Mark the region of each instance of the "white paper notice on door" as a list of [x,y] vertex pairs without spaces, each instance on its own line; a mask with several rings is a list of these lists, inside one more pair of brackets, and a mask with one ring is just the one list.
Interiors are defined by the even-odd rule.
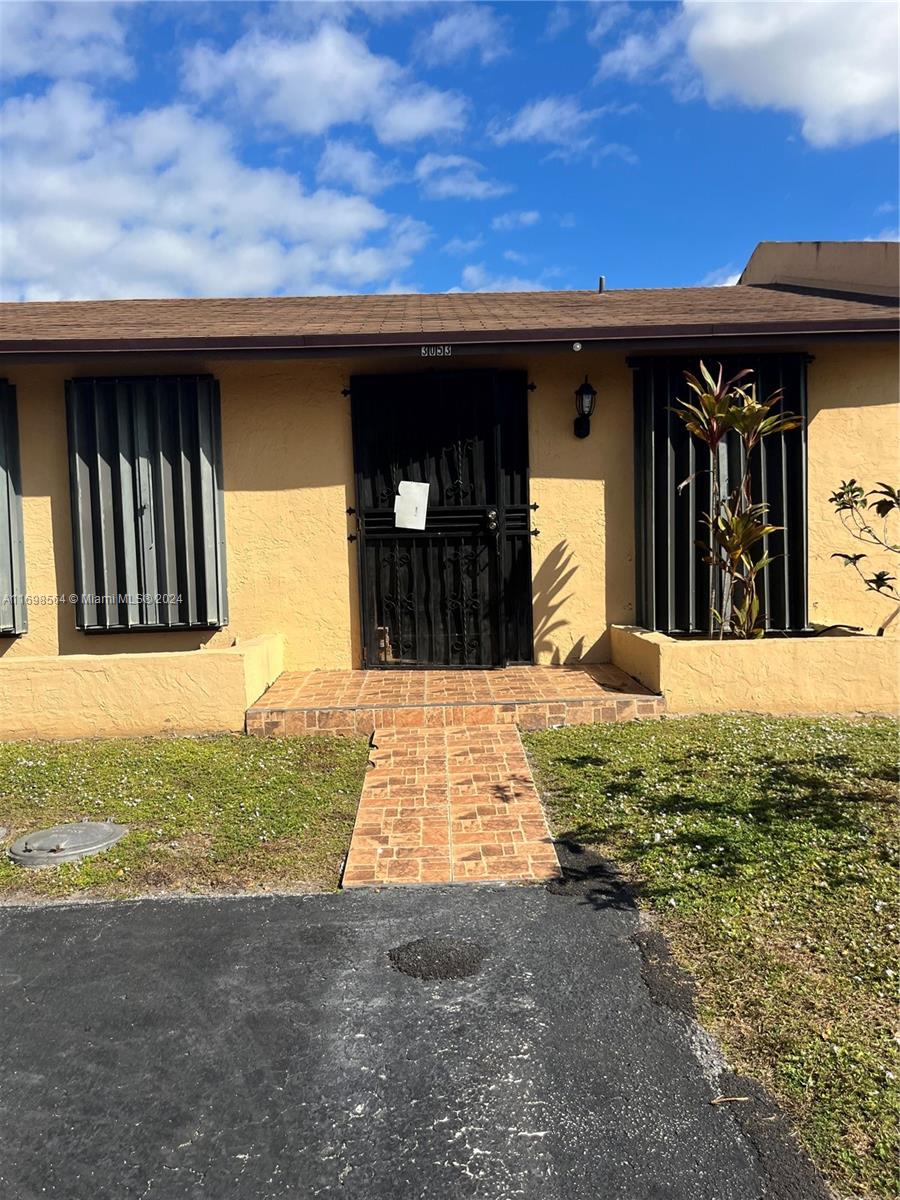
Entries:
[[398,486],[398,494],[394,500],[395,527],[421,530],[425,528],[430,483],[401,481]]

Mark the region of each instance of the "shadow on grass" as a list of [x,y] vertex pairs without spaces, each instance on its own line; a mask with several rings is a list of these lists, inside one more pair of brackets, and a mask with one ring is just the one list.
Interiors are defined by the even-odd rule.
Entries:
[[[618,768],[612,759],[588,754],[561,755],[555,763],[567,771],[585,772],[576,784],[561,782],[553,789],[558,812],[565,815],[570,799],[584,812],[584,789],[594,771],[603,772],[602,794],[593,800],[594,812],[560,834],[559,844],[573,848],[615,844],[620,860],[636,863],[661,845],[632,829],[635,821],[622,812],[622,804],[644,818],[682,818],[681,825],[666,836],[663,848],[688,852],[691,868],[701,876],[730,880],[752,876],[761,863],[779,857],[788,862],[791,848],[828,857],[828,882],[832,890],[865,882],[844,852],[859,843],[860,835],[871,835],[878,810],[896,807],[897,766],[874,767],[863,776],[848,780],[847,771],[859,769],[859,760],[847,754],[822,753],[791,760],[762,755],[747,769],[753,773],[749,789],[736,788],[723,770],[722,758],[711,750],[699,749],[660,759],[656,787],[664,780],[665,791],[647,788],[655,772],[643,767]],[[684,878],[678,886],[646,881],[628,893],[632,904],[637,894],[660,901],[691,886]],[[608,888],[599,888],[600,907],[610,906]],[[867,815],[866,806],[877,806],[875,812]]]
[[623,877],[615,865],[581,843],[577,837],[563,835],[554,841],[561,868],[560,878],[546,885],[552,894],[578,897],[580,902],[599,910],[612,909],[630,911],[636,908],[635,890]]

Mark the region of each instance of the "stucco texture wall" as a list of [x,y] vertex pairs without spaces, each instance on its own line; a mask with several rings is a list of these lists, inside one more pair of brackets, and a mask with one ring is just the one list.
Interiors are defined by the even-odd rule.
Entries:
[[[808,492],[810,621],[817,625],[847,624],[873,630],[890,614],[893,606],[885,598],[867,592],[855,572],[830,556],[835,552],[855,553],[865,549],[845,533],[828,497],[843,481],[855,477],[867,490],[879,481],[900,485],[900,397],[898,393],[898,347],[886,342],[855,346],[847,343],[816,347],[809,369]],[[897,569],[889,554],[872,551],[864,566]],[[892,518],[895,539],[900,540],[900,515]],[[894,637],[900,634],[900,618],[889,630]]]
[[[623,354],[562,353],[532,362],[529,378],[537,385],[530,399],[531,500],[539,505],[533,520],[540,533],[532,545],[534,604],[535,660],[540,663],[610,660],[609,625],[634,620],[634,518],[632,377]],[[574,392],[587,373],[598,394],[590,436],[582,440],[573,437]]]
[[[26,636],[0,641],[0,655],[8,660],[55,655],[124,655],[229,646],[233,641],[271,632],[284,635],[286,669],[349,668],[361,665],[356,547],[346,539],[354,527],[345,510],[355,504],[349,400],[341,394],[354,372],[420,370],[417,359],[395,360],[194,360],[177,364],[119,361],[29,365],[2,371],[17,387],[22,467],[27,590],[32,597],[68,595],[74,587],[64,392],[64,381],[73,375],[209,371],[220,380],[230,622],[227,628],[213,632],[86,635],[76,629],[70,605],[31,604]],[[630,376],[621,355],[579,355],[570,351],[520,360],[461,359],[457,368],[497,365],[527,370],[537,389],[530,394],[531,499],[541,505],[534,518],[541,535],[532,541],[537,661],[545,662],[608,659],[608,623],[632,619],[633,555]],[[591,437],[581,442],[573,437],[574,389],[587,372],[600,393]]]
[[637,628],[615,627],[612,631],[612,661],[652,690],[664,694],[668,713],[675,715],[739,711],[779,714],[818,714],[897,713],[900,709],[900,640],[868,635],[818,636],[795,638],[770,637],[760,641],[674,639]]
[[60,654],[118,655],[229,646],[233,641],[270,633],[284,633],[287,664],[292,667],[351,666],[357,622],[355,564],[347,533],[353,486],[349,407],[340,393],[347,380],[341,365],[330,361],[274,364],[258,360],[179,364],[110,362],[28,366],[4,372],[16,384],[19,416],[27,590],[31,597],[68,595],[74,588],[64,384],[72,374],[174,373],[180,370],[213,372],[221,384],[223,466],[230,625],[218,631],[85,635],[75,628],[72,606],[34,603],[29,608],[29,631],[21,638],[0,640],[0,654],[9,659]]
[[102,655],[23,656],[0,665],[0,738],[61,738],[174,733],[239,732],[244,729],[245,711],[281,673],[283,661],[281,638],[270,636],[253,639],[228,648],[206,648],[185,652]]
[[[29,633],[19,639],[0,639],[0,663],[42,656],[154,654],[205,646],[221,648],[263,634],[283,635],[286,669],[355,668],[361,664],[356,546],[346,539],[353,526],[345,510],[355,503],[349,401],[341,394],[353,372],[419,371],[419,362],[409,354],[393,359],[250,360],[108,361],[0,366],[0,372],[17,386],[22,466],[27,588],[32,596],[68,594],[74,588],[63,381],[72,375],[210,372],[220,380],[230,625],[216,632],[86,635],[75,629],[73,609],[67,605],[31,605]],[[531,499],[539,505],[532,521],[541,534],[532,540],[536,662],[547,663],[610,659],[609,627],[634,622],[634,526],[631,375],[622,352],[574,353],[568,348],[553,353],[456,360],[453,369],[493,365],[527,370],[535,389],[529,396]],[[818,347],[810,370],[809,483],[811,619],[820,623],[845,622],[873,627],[885,612],[884,602],[864,594],[857,579],[828,556],[848,543],[826,498],[841,479],[853,475],[871,482],[898,477],[897,355],[888,345]],[[573,437],[574,390],[587,373],[599,394],[590,438]]]

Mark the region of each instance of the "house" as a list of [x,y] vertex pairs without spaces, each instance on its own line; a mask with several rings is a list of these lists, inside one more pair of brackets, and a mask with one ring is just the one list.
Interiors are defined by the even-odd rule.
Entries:
[[[705,620],[704,572],[695,544],[702,493],[678,485],[698,467],[696,448],[670,408],[699,359],[754,368],[762,394],[784,386],[786,407],[805,416],[803,427],[766,448],[757,479],[779,533],[764,594],[769,629],[798,636],[840,625],[874,629],[885,609],[831,553],[849,548],[828,498],[843,478],[894,481],[900,474],[897,245],[887,243],[762,243],[736,286],[500,294],[393,295],[5,303],[0,312],[0,736],[67,735],[241,728],[244,712],[282,670],[439,668],[608,661],[616,657],[615,628],[636,626],[694,650]],[[862,707],[872,664],[850,666],[844,637],[835,668],[850,707]],[[625,670],[647,676],[646,645],[618,650]],[[895,687],[884,638],[879,640],[879,687]]]

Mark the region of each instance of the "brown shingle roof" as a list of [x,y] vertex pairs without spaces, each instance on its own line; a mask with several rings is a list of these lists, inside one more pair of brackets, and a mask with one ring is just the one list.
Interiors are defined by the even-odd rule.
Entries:
[[0,304],[0,351],[245,347],[302,348],[399,345],[441,341],[454,343],[668,338],[777,333],[811,333],[884,331],[898,328],[898,306],[859,299],[794,292],[765,287],[735,286],[586,292],[480,293],[251,298],[78,301]]

